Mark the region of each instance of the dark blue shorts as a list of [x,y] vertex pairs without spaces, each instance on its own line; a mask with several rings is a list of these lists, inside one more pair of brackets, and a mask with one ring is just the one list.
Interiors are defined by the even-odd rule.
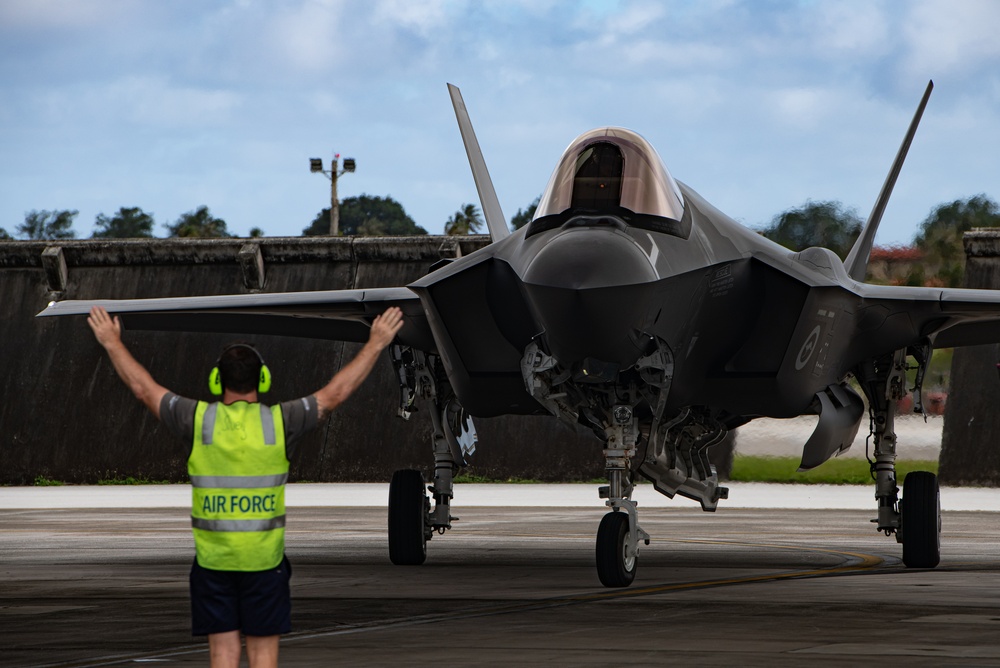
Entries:
[[219,571],[203,568],[195,561],[190,572],[190,586],[193,635],[200,636],[239,630],[245,635],[256,636],[268,636],[288,633],[291,629],[290,616],[291,610],[289,582],[293,570],[286,556],[276,568],[257,572]]

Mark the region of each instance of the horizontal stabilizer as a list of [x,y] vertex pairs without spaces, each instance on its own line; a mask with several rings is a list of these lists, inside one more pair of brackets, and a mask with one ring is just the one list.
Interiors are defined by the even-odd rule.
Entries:
[[813,433],[804,446],[802,458],[798,471],[809,470],[825,462],[833,456],[849,449],[859,429],[865,408],[863,400],[854,390],[843,384],[833,384],[815,395],[819,405],[819,421]]
[[487,223],[492,241],[496,242],[508,236],[510,232],[491,179],[460,90],[452,84],[447,84],[462,137],[478,192],[484,216]]

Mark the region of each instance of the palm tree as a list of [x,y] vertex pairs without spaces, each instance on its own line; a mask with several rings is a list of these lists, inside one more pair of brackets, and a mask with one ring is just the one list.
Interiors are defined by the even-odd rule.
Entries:
[[33,210],[25,214],[25,222],[17,226],[16,233],[23,238],[31,240],[52,240],[71,239],[75,238],[75,232],[72,228],[73,220],[79,211],[74,210],[48,211]]
[[95,230],[91,237],[96,238],[151,238],[154,224],[153,217],[138,207],[121,207],[114,216],[109,217],[102,213],[97,215],[95,222]]
[[174,225],[166,225],[170,237],[227,238],[233,236],[228,232],[226,223],[223,219],[217,218],[211,215],[207,206],[204,205],[193,211],[181,215]]
[[446,235],[467,235],[473,233],[478,233],[482,229],[483,223],[482,217],[478,207],[472,204],[465,204],[445,223],[444,230]]

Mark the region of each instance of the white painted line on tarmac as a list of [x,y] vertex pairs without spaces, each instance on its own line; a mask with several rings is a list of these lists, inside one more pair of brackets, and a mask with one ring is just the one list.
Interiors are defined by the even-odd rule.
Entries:
[[[0,510],[28,509],[121,508],[189,508],[191,500],[191,487],[185,484],[171,485],[105,486],[0,487]],[[729,508],[820,509],[844,509],[875,510],[874,486],[743,483],[727,483],[730,498],[719,502],[719,511]],[[594,484],[458,484],[455,491],[454,507],[604,507]],[[386,507],[388,498],[388,483],[299,483],[286,486],[286,506],[294,507]],[[979,511],[1000,512],[1000,488],[956,488],[946,487],[941,490],[942,509],[946,511]],[[642,507],[698,508],[697,503],[680,497],[671,500],[657,493],[651,485],[643,484],[636,487],[633,497]]]

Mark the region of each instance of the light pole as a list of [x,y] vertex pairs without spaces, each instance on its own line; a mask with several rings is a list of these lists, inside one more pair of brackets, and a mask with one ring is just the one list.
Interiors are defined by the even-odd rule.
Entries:
[[323,169],[322,158],[310,158],[310,171],[322,173],[331,180],[331,199],[329,236],[339,236],[339,203],[337,191],[337,183],[339,176],[349,172],[354,172],[356,168],[356,161],[352,158],[344,158],[342,170],[339,164],[341,154],[337,153],[331,162],[331,167],[329,171]]

